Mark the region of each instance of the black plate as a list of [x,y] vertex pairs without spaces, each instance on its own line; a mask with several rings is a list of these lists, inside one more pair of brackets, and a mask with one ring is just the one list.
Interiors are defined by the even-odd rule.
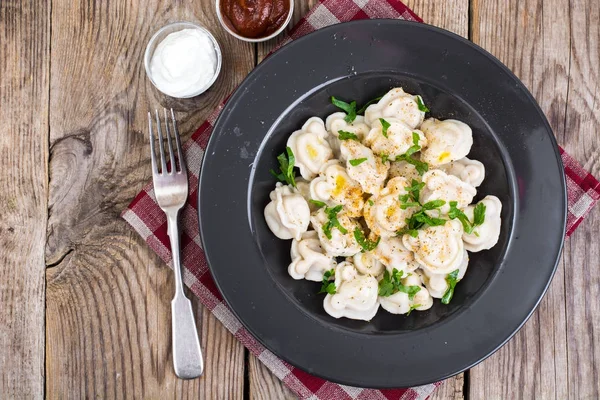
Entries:
[[[394,20],[369,20],[331,26],[292,42],[260,64],[240,86],[223,110],[208,144],[201,172],[199,200],[200,225],[204,248],[217,286],[244,326],[271,351],[307,372],[344,384],[367,387],[406,387],[441,380],[469,368],[494,352],[519,329],[536,307],[551,281],[562,246],[566,219],[566,185],[556,141],[539,106],[521,82],[493,56],[457,35],[428,25]],[[428,312],[414,312],[408,317],[388,314],[382,308],[371,322],[330,318],[322,308],[323,295],[317,295],[318,283],[294,280],[287,275],[290,241],[277,240],[264,222],[263,211],[275,182],[268,169],[276,168],[276,155],[283,151],[288,136],[312,116],[325,117],[336,110],[329,102],[330,95],[356,100],[360,105],[398,85],[410,92],[421,94],[436,118],[458,118],[473,127],[474,145],[470,156],[485,163],[487,178],[478,191],[478,199],[490,193],[500,197],[503,206],[500,242],[491,250],[472,254],[469,270],[448,307],[436,302]]]

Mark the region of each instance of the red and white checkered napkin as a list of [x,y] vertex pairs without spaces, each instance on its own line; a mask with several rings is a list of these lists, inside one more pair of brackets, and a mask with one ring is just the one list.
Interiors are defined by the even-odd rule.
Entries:
[[[280,379],[302,399],[332,400],[347,399],[426,399],[440,383],[404,389],[390,389],[382,390],[357,388],[336,384],[311,375],[281,360],[263,346],[247,332],[225,304],[212,279],[201,245],[197,215],[198,172],[215,121],[223,107],[222,103],[185,145],[185,155],[190,177],[190,193],[188,201],[182,212],[183,233],[181,243],[183,255],[184,275],[185,282],[200,300],[232,333]],[[286,43],[325,26],[352,20],[389,18],[423,21],[398,0],[322,0],[302,19],[285,39]],[[137,231],[154,251],[167,263],[171,264],[171,257],[166,218],[156,203],[151,182],[150,182],[121,215]],[[571,234],[600,197],[600,183],[561,149],[567,179],[568,197],[568,209],[567,236]]]

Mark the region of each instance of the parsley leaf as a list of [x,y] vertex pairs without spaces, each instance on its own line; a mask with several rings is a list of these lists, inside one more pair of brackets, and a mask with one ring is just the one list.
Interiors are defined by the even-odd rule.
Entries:
[[425,184],[424,182],[418,182],[417,180],[413,179],[412,178],[411,185],[411,186],[405,188],[415,202],[419,202],[420,194],[420,190],[424,188]]
[[323,226],[323,231],[326,237],[331,240],[332,239],[332,235],[331,231],[334,227],[338,229],[342,234],[348,233],[347,229],[342,226],[337,217],[337,215],[342,209],[342,205],[338,205],[332,208],[325,208],[325,212],[328,216],[328,220]]
[[415,159],[410,156],[404,154],[400,156],[395,160],[401,160],[405,161],[410,164],[414,165],[419,175],[422,175],[429,170],[429,165],[426,163]]
[[331,295],[336,294],[336,287],[335,282],[330,281],[330,278],[335,276],[334,275],[335,271],[336,270],[332,269],[325,272],[323,276],[322,285],[320,290],[318,294],[324,293],[333,294]]
[[374,204],[373,200],[369,199],[368,202],[370,206],[373,206]]
[[354,140],[359,141],[359,139],[356,134],[346,131],[340,130],[338,132],[338,138],[341,140]]
[[363,232],[360,228],[356,228],[354,231],[354,236],[359,245],[362,247],[364,253],[366,251],[371,251],[375,249],[379,243],[381,238],[379,236],[376,241],[372,241],[366,238]]
[[447,216],[451,219],[458,219],[462,223],[464,230],[467,234],[471,234],[473,231],[473,224],[469,220],[466,214],[461,210],[457,208],[457,201],[449,201],[450,209]]
[[409,316],[412,311],[419,307],[421,307],[421,304],[415,304],[411,305],[409,310],[406,314],[406,316]]
[[331,99],[332,104],[341,109],[347,114],[344,120],[348,123],[352,123],[355,119],[357,114],[356,109],[356,101],[352,101],[351,103],[347,103],[332,96]]
[[382,126],[382,133],[384,137],[388,138],[388,133],[387,135],[388,130],[391,125],[391,124],[384,119],[383,118],[379,118],[379,120]]
[[377,102],[383,98],[383,96],[381,96],[367,102],[366,104],[357,111],[357,114],[364,114],[368,106]]
[[433,200],[424,204],[423,207],[424,210],[432,210],[443,206],[447,203],[443,200]]
[[326,203],[325,203],[321,201],[310,199],[309,201],[315,205],[320,208],[325,207],[326,207]]
[[405,210],[410,207],[419,207],[420,205],[421,204],[417,201],[410,201],[411,199],[411,195],[409,194],[404,194],[406,195],[401,195],[400,194],[399,199],[401,203],[401,209]]
[[389,156],[386,154],[381,154],[381,160],[383,164],[384,162],[384,164],[389,160]]
[[419,134],[413,131],[412,133],[413,145],[405,152],[405,156],[408,157],[421,150],[421,146],[419,144],[420,138]]
[[417,103],[418,109],[423,112],[428,112],[430,111],[428,107],[426,106],[425,105],[421,96],[419,95],[415,96],[417,97],[416,101]]
[[475,206],[474,211],[474,218],[473,225],[476,226],[482,225],[484,223],[485,219],[486,206],[483,203],[479,203]]
[[379,283],[379,296],[388,297],[396,293],[401,292],[406,293],[411,301],[413,300],[415,295],[422,289],[418,286],[406,286],[402,284],[400,280],[402,279],[404,273],[403,271],[399,271],[395,268],[394,268],[391,275],[388,270],[384,270],[384,274],[382,279]]
[[295,158],[293,153],[290,147],[286,147],[286,153],[281,153],[277,158],[278,162],[279,161],[281,173],[277,174],[272,168],[270,172],[275,178],[292,186],[296,187],[295,176],[294,172]]
[[355,159],[349,160],[349,163],[353,166],[357,166],[366,161],[367,161],[367,158],[358,158],[360,159]]
[[447,275],[446,280],[449,286],[447,290],[444,294],[441,301],[444,304],[449,304],[453,296],[455,287],[458,281],[460,281],[456,278],[458,277],[459,269],[456,269]]

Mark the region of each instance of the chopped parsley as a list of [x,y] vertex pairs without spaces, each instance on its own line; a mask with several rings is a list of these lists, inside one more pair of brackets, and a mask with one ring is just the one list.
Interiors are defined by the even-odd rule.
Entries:
[[485,216],[486,208],[485,204],[481,203],[479,203],[475,206],[474,211],[474,218],[473,225],[476,226],[482,225],[485,221]]
[[384,119],[383,118],[379,118],[379,120],[382,126],[382,133],[384,137],[388,138],[388,133],[387,135],[388,130],[391,125],[391,124]]
[[405,156],[408,157],[421,150],[421,146],[419,145],[420,137],[418,133],[413,131],[412,133],[413,145],[405,152]]
[[356,108],[356,101],[352,101],[351,103],[347,103],[332,96],[331,99],[332,104],[341,109],[347,114],[343,121],[348,123],[352,123],[355,119],[357,115]]
[[370,206],[373,206],[374,204],[373,200],[369,199],[368,202]]
[[357,111],[357,114],[363,115],[366,110],[368,106],[377,102],[383,98],[383,96],[381,96],[367,102],[366,104]]
[[422,175],[429,170],[429,166],[427,163],[420,161],[412,157],[413,154],[421,150],[421,146],[419,145],[420,137],[418,133],[413,131],[412,133],[413,145],[403,154],[396,158],[397,161],[402,160],[414,166],[419,174]]
[[279,174],[272,169],[271,168],[270,173],[277,179],[282,182],[285,182],[289,185],[296,187],[295,176],[294,172],[295,158],[293,153],[290,147],[286,147],[286,153],[282,153],[276,158],[279,162],[280,173]]
[[349,160],[349,163],[353,166],[357,166],[366,161],[367,161],[367,158],[360,158],[358,159],[353,159]]
[[331,240],[332,239],[332,235],[331,231],[334,227],[338,229],[343,235],[348,233],[347,229],[342,226],[337,217],[337,215],[342,209],[342,205],[338,205],[331,208],[325,208],[325,212],[328,216],[328,220],[323,226],[323,231],[326,237]]
[[391,275],[386,268],[382,279],[379,283],[378,292],[379,296],[388,297],[396,293],[401,292],[406,293],[411,301],[413,300],[415,295],[422,289],[418,286],[406,286],[401,283],[402,278],[404,273],[403,271],[399,271],[394,267]]
[[405,189],[410,193],[399,196],[400,204],[401,202],[400,208],[404,210],[410,207],[420,207],[420,209],[405,220],[407,224],[405,228],[396,233],[400,236],[406,234],[416,237],[418,236],[418,230],[426,226],[441,226],[445,224],[446,220],[442,218],[433,217],[427,214],[426,211],[438,209],[447,203],[443,200],[432,200],[422,205],[418,200],[420,191],[424,185],[413,179],[411,186]]
[[325,207],[326,207],[326,203],[325,203],[321,201],[310,199],[309,201],[313,204],[320,208]]
[[322,285],[320,290],[318,294],[324,293],[331,294],[336,294],[336,287],[335,282],[331,281],[330,282],[330,278],[334,277],[335,269],[330,269],[332,270],[325,271],[323,276]]
[[381,154],[381,162],[385,164],[389,159],[389,155],[385,154]]
[[356,134],[349,132],[341,130],[339,130],[338,133],[338,138],[341,140],[354,140],[359,141],[359,139]]
[[354,236],[359,245],[363,248],[362,252],[369,251],[371,251],[375,249],[379,243],[381,238],[379,236],[376,241],[372,241],[366,238],[363,232],[360,228],[357,227],[354,231]]
[[474,227],[481,225],[485,220],[485,215],[486,207],[484,203],[479,203],[475,206],[474,211],[474,220],[472,223],[467,216],[463,211],[457,208],[457,201],[449,201],[450,209],[448,213],[449,218],[454,219],[458,219],[462,223],[464,230],[467,234],[473,233]]
[[446,280],[449,286],[445,293],[444,294],[441,301],[444,304],[449,304],[453,296],[455,287],[458,281],[460,281],[456,278],[458,277],[459,269],[456,269],[447,275]]
[[430,111],[428,107],[424,104],[422,97],[419,95],[415,96],[417,97],[416,101],[417,103],[418,109],[423,112],[428,112]]
[[409,316],[412,311],[419,307],[421,307],[421,304],[414,304],[410,306],[409,310],[406,314],[406,316]]

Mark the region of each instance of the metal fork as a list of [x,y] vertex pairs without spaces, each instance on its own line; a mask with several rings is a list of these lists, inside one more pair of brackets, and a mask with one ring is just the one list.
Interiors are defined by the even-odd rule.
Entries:
[[179,229],[177,220],[179,211],[185,204],[188,194],[188,183],[186,166],[183,158],[181,144],[174,113],[171,108],[172,130],[177,149],[177,163],[174,154],[173,141],[169,127],[169,120],[166,109],[164,109],[164,124],[170,161],[170,170],[168,170],[163,136],[158,110],[155,111],[160,158],[160,171],[156,157],[154,141],[152,115],[148,113],[153,183],[156,199],[161,209],[165,212],[168,222],[168,232],[172,251],[173,267],[175,274],[175,294],[171,304],[172,313],[173,363],[175,372],[178,377],[184,379],[191,379],[201,376],[203,372],[203,362],[198,333],[196,327],[191,303],[184,293],[180,256]]

